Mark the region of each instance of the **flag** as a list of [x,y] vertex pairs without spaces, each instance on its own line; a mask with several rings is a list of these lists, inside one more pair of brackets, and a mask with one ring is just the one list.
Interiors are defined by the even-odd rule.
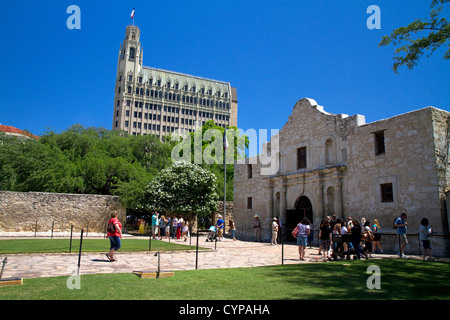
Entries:
[[227,150],[228,146],[228,143],[226,133],[226,129],[224,132],[223,144],[224,150]]
[[131,19],[133,19],[135,14],[135,9],[134,7],[131,13]]

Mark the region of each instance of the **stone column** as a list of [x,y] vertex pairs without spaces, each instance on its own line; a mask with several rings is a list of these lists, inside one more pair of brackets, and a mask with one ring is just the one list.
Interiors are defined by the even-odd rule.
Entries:
[[267,216],[268,218],[272,218],[274,216],[273,207],[274,202],[273,199],[274,187],[271,181],[268,184],[268,192],[267,197],[268,195],[267,206]]
[[319,172],[318,175],[319,183],[318,181],[318,186],[316,190],[316,199],[315,218],[324,218],[325,211],[324,207],[325,203],[325,199],[324,194],[325,193],[324,188],[323,173]]
[[343,187],[343,182],[344,176],[346,172],[346,168],[341,166],[338,170],[338,181],[337,185],[335,189],[335,195],[336,203],[335,201],[336,215],[337,217],[341,216],[344,220],[346,218],[345,216],[343,200],[343,191],[342,193]]
[[283,225],[285,225],[287,217],[286,214],[286,207],[287,209],[286,200],[286,179],[282,179],[280,180],[281,182],[280,199],[280,218]]

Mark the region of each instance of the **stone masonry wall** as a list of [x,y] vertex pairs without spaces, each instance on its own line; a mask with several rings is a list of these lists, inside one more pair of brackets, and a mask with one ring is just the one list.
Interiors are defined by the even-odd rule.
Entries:
[[[383,242],[393,250],[397,243],[392,222],[403,211],[408,212],[408,233],[414,235],[411,240],[415,240],[421,220],[425,216],[438,234],[434,239],[436,253],[448,255],[450,247],[448,239],[449,222],[446,205],[446,193],[450,187],[449,153],[450,125],[450,113],[431,107],[414,111],[390,118],[366,124],[363,115],[348,116],[328,113],[312,99],[301,99],[296,104],[288,120],[279,133],[279,158],[280,164],[278,172],[271,175],[261,175],[261,163],[249,165],[253,158],[247,159],[247,164],[235,164],[234,191],[234,212],[238,227],[244,226],[243,235],[252,239],[252,221],[255,214],[259,214],[265,229],[262,237],[270,240],[270,224],[272,216],[279,216],[287,226],[287,211],[295,211],[299,198],[305,196],[311,203],[315,228],[322,219],[333,214],[344,219],[350,217],[359,220],[363,217],[368,220],[378,219],[386,236]],[[381,184],[392,184],[393,201],[381,200]],[[383,131],[385,151],[377,155],[374,134]],[[297,151],[306,146],[306,167],[297,169]],[[411,249],[419,249],[419,244],[417,240],[417,245],[410,245]],[[253,201],[249,207],[249,197]]]
[[69,231],[72,225],[77,229],[87,229],[91,232],[103,232],[112,212],[117,211],[119,220],[124,224],[126,211],[120,205],[119,198],[114,196],[98,195],[44,193],[36,192],[18,192],[0,191],[0,232],[15,232],[34,231],[37,222],[37,228],[38,232],[50,231],[54,221],[54,231]]

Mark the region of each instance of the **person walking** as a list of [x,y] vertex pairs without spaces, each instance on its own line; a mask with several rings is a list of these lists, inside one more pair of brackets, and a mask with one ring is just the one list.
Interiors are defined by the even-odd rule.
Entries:
[[176,238],[177,227],[178,221],[177,217],[175,215],[172,220],[172,238]]
[[276,245],[277,243],[278,234],[278,230],[279,226],[278,227],[277,219],[274,217],[272,221],[272,236],[271,245]]
[[310,230],[309,234],[307,238],[307,242],[309,243],[309,247],[311,250],[312,246],[312,242],[314,241],[314,226],[312,222],[310,220],[309,223]]
[[282,229],[283,227],[280,219],[279,216],[276,216],[276,221],[278,225],[278,231],[277,242],[278,244],[281,243],[282,239],[281,240],[282,235],[282,231],[284,229]]
[[185,242],[186,240],[187,242],[188,236],[189,226],[189,222],[187,221],[183,221],[182,228],[182,236]]
[[181,237],[181,229],[184,221],[182,217],[180,216],[179,215],[177,222],[176,235],[176,239],[180,239]]
[[165,238],[168,239],[170,238],[170,231],[172,223],[172,220],[170,216],[168,216],[166,220],[167,220],[167,222],[165,230]]
[[221,241],[223,240],[224,232],[224,221],[222,217],[223,216],[219,214],[218,217],[217,224],[218,236],[218,240]]
[[298,225],[297,242],[299,253],[299,260],[303,261],[305,256],[305,248],[306,250],[308,236],[310,235],[311,229],[310,225],[310,221],[305,217]]
[[364,238],[364,247],[363,251],[365,252],[366,258],[370,258],[372,257],[373,245],[372,247],[373,237],[372,231],[370,227],[370,221],[368,220],[367,219],[364,225],[364,232],[363,230]]
[[408,241],[406,233],[407,231],[407,222],[404,220],[408,217],[407,216],[406,212],[402,212],[400,216],[400,217],[395,220],[394,227],[396,228],[398,237],[399,239],[399,251],[398,255],[403,258],[408,258],[405,254],[405,249],[408,244]]
[[159,224],[158,219],[158,213],[156,212],[155,211],[151,218],[152,224],[152,238],[155,239],[156,239],[156,235],[158,234],[158,228]]
[[350,230],[349,229],[350,235],[349,239],[351,244],[355,251],[355,253],[358,259],[360,259],[361,255],[361,254],[366,255],[362,252],[360,248],[361,236],[361,227],[358,221],[356,220],[352,220],[352,226]]
[[429,222],[427,218],[423,218],[419,227],[419,237],[422,242],[423,248],[423,262],[424,260],[425,262],[427,253],[428,253],[428,261],[433,261],[431,250],[432,250],[430,240],[430,235],[432,234],[432,230],[431,226],[428,226]]
[[229,221],[229,227],[231,235],[233,239],[233,241],[236,241],[236,228],[235,223],[231,218]]
[[373,252],[377,252],[377,246],[380,250],[380,253],[383,253],[383,250],[381,244],[381,228],[379,223],[377,219],[373,219],[372,231],[373,237],[374,235],[373,242]]
[[254,236],[255,242],[257,241],[261,242],[261,222],[258,215],[255,215],[254,217],[253,224],[254,232]]
[[110,242],[110,249],[109,253],[106,254],[107,258],[112,262],[118,260],[114,258],[114,253],[119,250],[121,246],[122,230],[122,226],[120,222],[117,218],[117,212],[113,212],[109,221],[108,222],[108,228],[107,237],[109,238]]

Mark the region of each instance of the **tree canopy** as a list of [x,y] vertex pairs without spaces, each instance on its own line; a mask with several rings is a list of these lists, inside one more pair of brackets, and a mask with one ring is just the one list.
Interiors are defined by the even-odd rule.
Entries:
[[146,210],[162,212],[168,214],[180,214],[189,219],[193,219],[197,216],[204,217],[217,209],[217,205],[218,195],[215,189],[216,183],[216,176],[209,171],[191,163],[181,161],[173,164],[172,166],[161,171],[157,177],[147,186],[142,204]]
[[[148,209],[147,202],[148,192],[147,187],[154,180],[155,185],[162,182],[159,173],[168,167],[172,171],[180,167],[172,167],[172,151],[178,142],[168,137],[163,143],[156,135],[129,135],[124,132],[92,127],[86,128],[80,125],[74,125],[62,133],[46,132],[39,140],[33,139],[22,140],[0,133],[0,190],[27,192],[31,191],[38,192],[75,193],[113,195],[119,196],[122,204],[130,212],[146,215]],[[199,166],[191,167],[190,175],[197,174],[202,175],[196,183],[194,179],[189,186],[189,194],[196,194],[190,187],[197,186],[203,191],[213,188],[218,198],[223,199],[224,173],[223,163],[215,163],[209,164],[202,162]],[[227,200],[233,200],[233,164],[228,164],[226,174],[227,190],[226,188]],[[186,211],[176,211],[186,213],[191,210],[202,215],[205,208],[211,208],[210,204],[198,207],[186,205]],[[215,126],[215,124],[207,122],[202,129],[202,133],[211,128],[223,131],[223,128]],[[203,152],[213,141],[201,141]],[[240,139],[249,146],[244,137],[233,137],[230,132],[230,139]],[[202,184],[204,178],[212,184],[208,187]],[[167,201],[160,197],[161,208]],[[168,181],[179,186],[180,181],[172,180]],[[180,196],[185,197],[185,193],[181,191]],[[197,200],[203,203],[199,194]],[[231,158],[234,150],[229,150]],[[234,149],[238,149],[236,140]]]
[[136,208],[142,194],[141,186],[149,183],[159,171],[171,164],[170,153],[173,146],[169,143],[162,143],[158,137],[149,135],[137,136],[130,136],[121,132],[108,130],[101,128],[85,128],[79,125],[75,125],[65,131],[58,134],[52,131],[45,133],[40,140],[31,139],[21,140],[4,135],[0,135],[0,190],[69,193],[77,193],[111,195],[119,195],[124,205],[128,208]]
[[[401,27],[396,29],[389,35],[384,36],[378,46],[387,46],[391,44],[395,46],[404,44],[396,49],[394,59],[393,69],[397,74],[399,67],[405,66],[410,70],[417,65],[420,58],[426,51],[428,57],[440,47],[445,45],[449,46],[450,36],[450,26],[445,18],[440,16],[444,6],[450,2],[450,0],[432,0],[430,7],[431,11],[427,20],[416,19],[407,26]],[[443,58],[447,60],[450,59],[450,48],[444,54]]]

